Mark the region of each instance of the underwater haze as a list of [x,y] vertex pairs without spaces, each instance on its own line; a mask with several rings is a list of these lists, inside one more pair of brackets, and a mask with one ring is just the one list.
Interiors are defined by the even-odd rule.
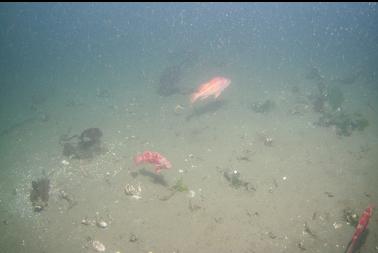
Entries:
[[[377,252],[378,213],[374,209],[371,216],[362,214],[369,205],[378,206],[378,5],[374,3],[1,3],[0,11],[0,251],[33,253],[50,252],[142,252],[219,252]],[[352,238],[358,221],[370,221],[354,242]]]

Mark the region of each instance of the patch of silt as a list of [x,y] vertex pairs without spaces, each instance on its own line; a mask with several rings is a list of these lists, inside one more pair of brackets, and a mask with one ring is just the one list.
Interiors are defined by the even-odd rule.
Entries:
[[322,113],[328,111],[332,111],[339,110],[344,107],[343,106],[344,101],[345,101],[343,93],[339,87],[336,86],[328,87],[329,86],[322,88],[322,92],[313,96],[313,108],[315,112],[319,112]]
[[32,204],[33,208],[34,211],[39,212],[46,208],[48,205],[50,186],[50,181],[47,177],[43,177],[35,181],[32,181],[32,188],[30,192],[30,200]]
[[258,102],[251,104],[250,108],[255,112],[258,113],[266,113],[270,112],[275,109],[276,105],[275,102],[269,99],[268,99],[263,102]]
[[107,150],[102,146],[101,138],[103,135],[102,131],[98,128],[87,128],[79,135],[76,134],[68,138],[66,135],[61,136],[60,140],[60,144],[63,145],[63,155],[72,159],[89,159],[101,154]]
[[198,54],[190,50],[183,50],[173,54],[169,64],[163,69],[158,78],[157,83],[157,93],[162,96],[171,96],[177,94],[185,94],[189,92],[183,85],[183,81],[184,77],[189,71],[198,61]]
[[173,65],[165,68],[162,72],[160,76],[157,89],[157,93],[162,96],[170,96],[175,94],[180,93],[180,87],[179,85],[182,79],[183,74],[183,70],[181,66],[179,65]]
[[322,113],[323,112],[333,110],[337,110],[342,108],[344,101],[344,96],[342,91],[339,86],[335,85],[330,85],[331,82],[324,77],[317,68],[314,67],[309,70],[305,77],[313,82],[317,90],[315,94],[313,94],[311,98],[313,106],[314,111]]

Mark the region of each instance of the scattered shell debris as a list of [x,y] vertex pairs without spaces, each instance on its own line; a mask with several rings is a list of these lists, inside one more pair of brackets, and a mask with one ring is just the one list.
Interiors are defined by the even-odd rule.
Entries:
[[85,217],[81,220],[81,224],[86,225],[94,225],[95,221],[94,223],[94,220],[91,220],[86,217]]
[[70,164],[69,161],[65,160],[63,160],[60,162],[64,165],[69,165]]
[[265,146],[269,146],[269,147],[273,146],[273,139],[270,137],[266,137],[264,140],[264,144]]
[[[91,219],[87,217],[83,217],[85,218],[82,218],[81,223],[83,225],[90,226],[88,225],[95,226],[96,226],[103,229],[107,228],[109,226],[109,222],[105,221],[103,218],[99,218]],[[97,214],[96,214],[97,216],[99,215]]]

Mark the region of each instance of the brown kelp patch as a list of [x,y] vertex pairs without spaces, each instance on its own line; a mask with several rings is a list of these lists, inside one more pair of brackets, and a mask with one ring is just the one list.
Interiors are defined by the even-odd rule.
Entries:
[[43,177],[35,181],[32,181],[32,189],[30,193],[30,200],[32,204],[33,208],[34,211],[39,212],[46,208],[48,205],[50,186],[50,181],[47,177]]

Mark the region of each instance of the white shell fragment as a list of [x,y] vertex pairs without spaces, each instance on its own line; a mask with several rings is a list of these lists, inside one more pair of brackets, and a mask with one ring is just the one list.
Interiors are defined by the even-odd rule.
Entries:
[[190,198],[194,198],[196,194],[196,192],[192,190],[190,190],[188,194],[189,199]]
[[142,198],[141,196],[137,195],[132,195],[131,198],[138,200]]
[[105,252],[106,248],[104,244],[99,241],[95,240],[93,241],[92,242],[92,246],[95,251],[100,252]]
[[91,225],[93,222],[86,217],[81,220],[81,224],[86,225]]
[[342,224],[340,223],[334,222],[333,225],[334,229],[338,229],[342,227]]
[[96,222],[96,225],[100,228],[107,228],[108,227],[108,223],[103,220],[100,220]]

